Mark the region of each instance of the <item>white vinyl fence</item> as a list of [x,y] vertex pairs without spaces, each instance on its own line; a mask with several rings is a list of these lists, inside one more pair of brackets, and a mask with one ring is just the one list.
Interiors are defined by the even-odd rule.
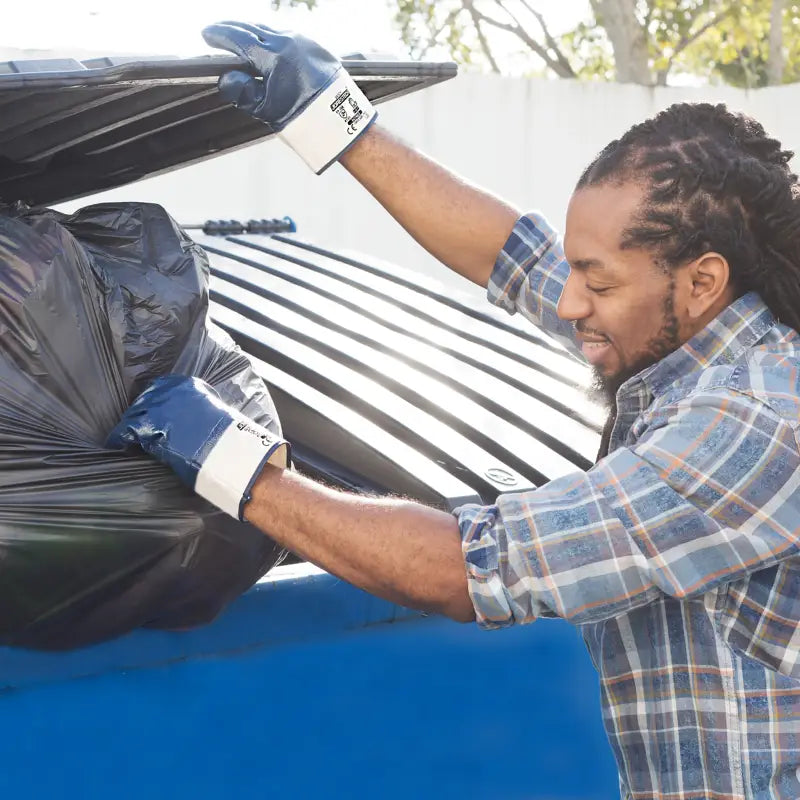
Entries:
[[[607,143],[632,125],[674,102],[684,100],[722,102],[756,117],[789,148],[800,148],[800,85],[748,91],[725,88],[646,88],[640,86],[558,80],[505,78],[493,75],[464,74],[448,82],[380,106],[380,121],[412,144],[459,173],[526,210],[535,208],[544,212],[557,227],[561,227],[570,192],[583,167]],[[240,219],[291,216],[303,237],[329,247],[358,251],[445,279],[446,271],[416,245],[364,190],[337,164],[320,177],[314,176],[284,144],[271,140],[191,167],[63,206],[68,210],[96,200],[143,200],[161,203],[180,223],[198,223],[210,218]]]

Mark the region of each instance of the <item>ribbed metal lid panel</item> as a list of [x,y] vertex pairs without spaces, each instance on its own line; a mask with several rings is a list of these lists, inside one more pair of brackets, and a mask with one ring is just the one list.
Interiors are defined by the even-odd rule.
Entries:
[[[305,432],[297,402],[318,414],[320,395],[347,410],[331,423],[363,440],[373,439],[376,432],[392,438],[367,444],[377,452],[397,440],[426,460],[460,481],[457,489],[434,477],[421,483],[440,482],[432,495],[441,497],[467,486],[488,503],[501,491],[518,491],[591,465],[598,444],[602,412],[584,396],[589,371],[545,335],[502,319],[467,295],[452,296],[443,288],[403,270],[364,262],[328,251],[323,252],[295,237],[244,236],[227,238],[199,236],[195,239],[209,252],[212,265],[212,316],[252,355],[269,367],[261,372],[281,397],[275,396],[290,439],[298,436],[302,447],[320,448]],[[420,468],[387,454],[398,472],[385,472],[377,484],[391,491],[401,472]],[[357,464],[346,464],[357,474],[360,468]]]

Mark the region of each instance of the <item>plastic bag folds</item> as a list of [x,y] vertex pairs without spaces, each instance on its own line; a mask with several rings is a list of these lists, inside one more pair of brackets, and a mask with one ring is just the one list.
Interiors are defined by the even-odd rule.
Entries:
[[208,263],[205,254],[158,205],[131,203],[92,205],[69,216],[47,209],[0,212],[0,644],[52,649],[76,647],[119,635],[136,627],[187,628],[208,622],[282,558],[283,550],[250,525],[232,519],[186,489],[170,471],[146,456],[107,450],[103,441],[130,402],[157,376],[173,372],[200,377],[212,385],[225,401],[276,433],[281,431],[267,388],[230,338],[208,320]]

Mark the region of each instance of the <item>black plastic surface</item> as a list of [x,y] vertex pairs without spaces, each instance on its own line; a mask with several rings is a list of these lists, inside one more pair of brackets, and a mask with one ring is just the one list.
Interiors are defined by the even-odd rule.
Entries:
[[51,211],[34,211],[0,218],[0,643],[46,648],[67,648],[101,640],[143,625],[184,628],[210,621],[225,606],[280,560],[284,551],[255,528],[228,517],[185,487],[172,472],[140,452],[110,451],[103,443],[126,407],[154,377],[171,372],[196,375],[211,383],[225,401],[278,434],[276,412],[264,385],[228,337],[208,322],[207,258],[157,205],[132,203],[95,205],[67,217]]
[[[190,59],[96,59],[83,63],[69,60],[0,62],[0,202],[21,201],[30,205],[48,205],[105,190],[227,152],[273,135],[269,128],[221,100],[216,89],[217,78],[226,70],[245,66],[232,56],[209,56]],[[383,62],[352,60],[343,63],[372,102],[379,103],[455,76],[456,66],[448,63]]]

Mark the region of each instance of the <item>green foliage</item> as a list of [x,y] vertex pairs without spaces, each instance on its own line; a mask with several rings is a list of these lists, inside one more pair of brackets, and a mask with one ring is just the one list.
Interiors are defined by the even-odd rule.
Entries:
[[[430,56],[431,52],[444,52],[456,61],[486,69],[490,60],[477,34],[475,14],[497,64],[508,65],[511,57],[524,53],[529,61],[522,72],[533,72],[545,67],[561,75],[568,74],[553,67],[559,55],[577,77],[593,79],[614,79],[614,55],[605,21],[598,12],[548,41],[547,32],[536,17],[538,0],[388,0],[401,36],[414,57]],[[757,86],[766,84],[771,0],[637,0],[633,14],[647,41],[648,63],[653,83],[665,83],[668,76],[689,75],[713,82],[722,82],[742,86]],[[785,56],[784,81],[800,81],[800,3],[787,2],[783,17],[783,37]],[[533,40],[545,53],[530,45]]]
[[[758,87],[767,85],[767,64],[769,56],[770,10],[771,0],[752,0],[738,5],[732,15],[707,34],[687,55],[683,67],[687,72],[740,87]],[[784,83],[800,81],[800,3],[787,3],[783,15]]]
[[[615,61],[606,21],[596,12],[570,29],[551,36],[535,15],[541,0],[383,0],[413,58],[448,57],[472,68],[487,69],[493,61],[502,67],[527,74],[546,72],[589,79],[614,80]],[[666,83],[668,77],[686,76],[743,87],[766,86],[769,51],[770,13],[773,0],[635,0],[635,23],[645,32],[648,48],[648,63],[653,83]],[[784,82],[800,82],[800,3],[787,0],[783,15]],[[271,7],[315,7],[330,0],[270,0]]]
[[560,43],[563,51],[571,64],[576,65],[575,69],[578,76],[584,78],[608,80],[614,80],[615,67],[613,54],[605,29],[593,22],[581,21],[571,30],[561,36]]
[[471,64],[475,61],[474,56],[478,56],[479,44],[476,32],[467,14],[457,13],[464,10],[460,2],[450,3],[439,0],[396,0],[394,20],[401,34],[402,40],[408,47],[413,58],[424,58],[432,48],[442,47],[446,48],[449,56],[460,63]]

